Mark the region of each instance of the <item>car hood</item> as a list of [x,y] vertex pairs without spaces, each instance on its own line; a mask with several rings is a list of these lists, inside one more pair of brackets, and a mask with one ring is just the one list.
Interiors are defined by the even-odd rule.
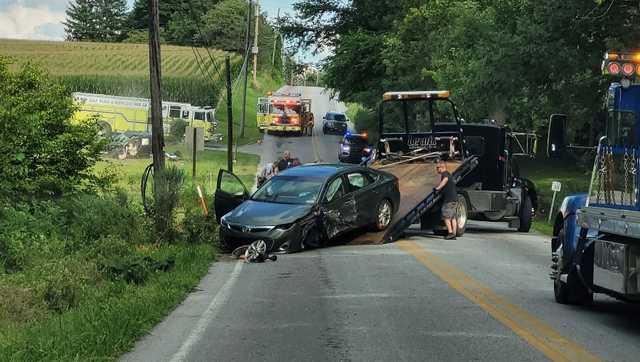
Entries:
[[225,220],[230,223],[236,224],[258,226],[276,226],[291,223],[303,217],[311,211],[313,205],[302,205],[275,203],[248,200],[237,207],[225,216]]

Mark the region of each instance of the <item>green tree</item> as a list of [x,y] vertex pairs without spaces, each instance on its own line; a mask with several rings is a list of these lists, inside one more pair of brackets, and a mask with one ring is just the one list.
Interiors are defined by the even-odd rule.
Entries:
[[67,18],[64,23],[67,36],[67,40],[84,41],[108,41],[112,42],[121,40],[125,37],[127,16],[126,7],[126,0],[77,0],[71,4],[66,12]]
[[96,4],[96,0],[76,0],[71,3],[66,11],[66,19],[63,23],[65,30],[67,40],[74,41],[89,41],[96,40],[98,36],[95,22],[96,18],[95,14]]
[[124,40],[126,32],[127,10],[127,5],[126,0],[95,0],[97,3],[97,20],[96,22],[99,28],[99,40],[111,42]]
[[63,87],[51,81],[43,71],[28,63],[16,72],[10,71],[10,63],[6,58],[0,57],[0,137],[0,198],[12,200],[57,197],[65,192],[91,185],[95,178],[91,169],[100,156],[103,144],[97,137],[98,128],[94,121],[76,123],[71,120],[75,107],[69,94]]
[[243,0],[223,0],[210,9],[202,19],[204,26],[203,33],[205,39],[201,39],[204,43],[212,47],[230,51],[243,51],[244,47],[244,41],[246,30],[247,1]]

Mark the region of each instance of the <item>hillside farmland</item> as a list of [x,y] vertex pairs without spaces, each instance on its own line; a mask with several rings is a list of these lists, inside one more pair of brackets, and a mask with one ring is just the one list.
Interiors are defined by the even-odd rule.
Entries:
[[[126,96],[149,97],[148,75],[148,48],[146,44],[36,41],[14,40],[2,40],[0,42],[0,55],[8,56],[15,60],[15,66],[30,61],[41,65],[52,75],[57,78],[72,91],[78,91]],[[162,45],[163,100],[189,102],[196,105],[213,105],[217,99],[218,94],[213,90],[219,88],[213,85],[219,82],[220,78],[205,49],[200,48],[197,52],[202,56],[200,65],[191,47]],[[222,65],[224,52],[211,49],[212,57]],[[211,77],[205,78],[201,72],[200,67],[211,71]],[[235,54],[233,62],[236,66],[240,58]]]

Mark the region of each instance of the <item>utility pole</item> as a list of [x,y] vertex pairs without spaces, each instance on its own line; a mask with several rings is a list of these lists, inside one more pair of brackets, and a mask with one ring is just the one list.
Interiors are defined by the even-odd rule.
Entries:
[[258,53],[259,49],[258,46],[259,24],[259,2],[260,1],[256,0],[255,9],[255,25],[254,40],[252,49],[253,57],[253,82],[254,86],[257,86],[257,71]]
[[[154,182],[157,182],[164,169],[164,145],[161,92],[161,64],[159,34],[159,19],[158,0],[148,0],[149,14],[149,54],[150,76],[151,110],[152,138],[152,147],[154,171]],[[159,196],[159,192],[160,188],[155,188],[156,201]]]
[[[272,67],[275,67],[275,56],[277,44],[277,41],[280,35],[278,29],[274,27],[274,32],[275,30],[274,36],[274,40],[272,56]],[[279,25],[280,12],[280,8],[278,8],[277,17],[276,16],[276,21]]]
[[244,86],[243,96],[242,103],[242,113],[240,129],[240,138],[244,138],[244,133],[246,113],[246,98],[247,94],[248,72],[248,62],[249,58],[250,42],[251,22],[253,5],[252,0],[249,0],[246,32],[245,37],[245,57],[243,66]]
[[226,67],[227,98],[227,116],[228,120],[227,153],[227,170],[232,173],[233,171],[233,127],[232,104],[232,91],[231,68],[230,57],[228,54],[225,59]]

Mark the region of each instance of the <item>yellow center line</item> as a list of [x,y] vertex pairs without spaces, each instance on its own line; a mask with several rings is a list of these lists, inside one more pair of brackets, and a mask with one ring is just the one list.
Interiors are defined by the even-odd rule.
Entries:
[[555,329],[518,306],[493,292],[489,287],[470,277],[441,258],[433,254],[413,241],[407,240],[401,240],[396,243],[399,248],[411,255],[450,286],[509,328],[532,346],[554,361],[600,361],[600,359],[578,344],[560,335]]

